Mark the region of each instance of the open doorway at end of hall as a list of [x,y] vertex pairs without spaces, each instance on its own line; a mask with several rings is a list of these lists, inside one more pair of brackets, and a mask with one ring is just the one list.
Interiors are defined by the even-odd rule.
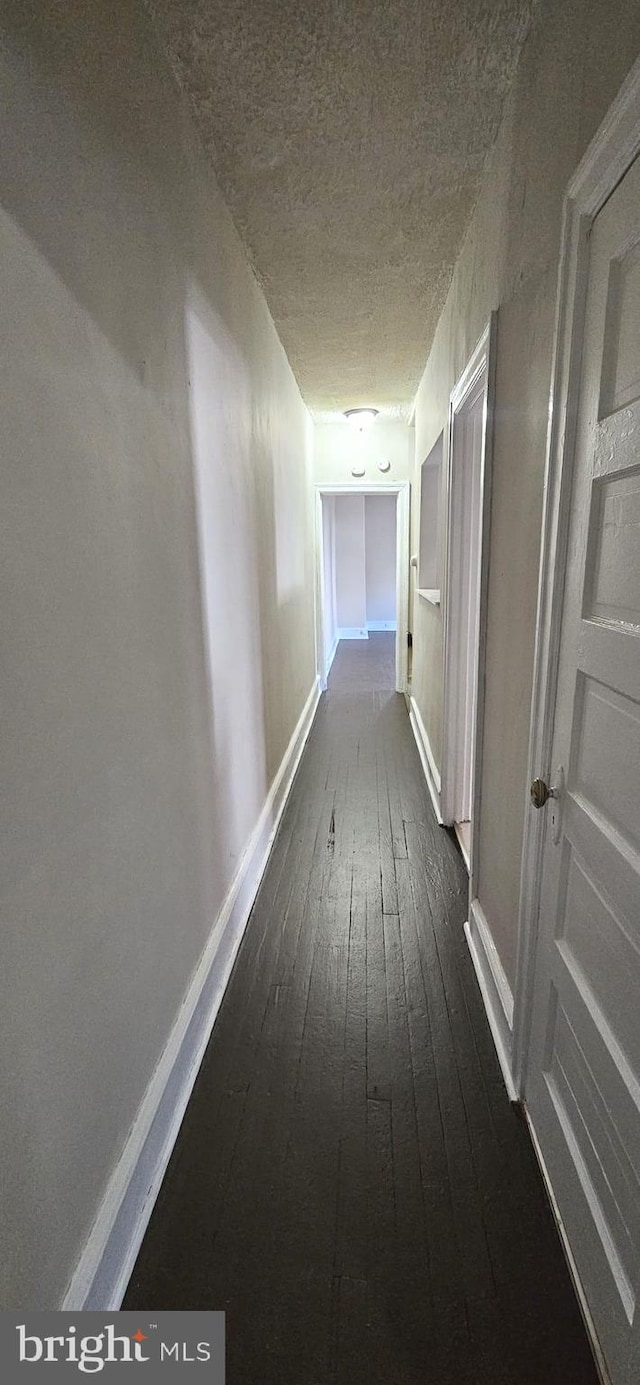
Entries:
[[350,486],[317,488],[317,645],[318,669],[324,689],[339,642],[346,640],[367,640],[372,632],[386,631],[395,632],[395,685],[397,691],[404,692],[407,679],[407,656],[409,544],[409,483],[366,489]]

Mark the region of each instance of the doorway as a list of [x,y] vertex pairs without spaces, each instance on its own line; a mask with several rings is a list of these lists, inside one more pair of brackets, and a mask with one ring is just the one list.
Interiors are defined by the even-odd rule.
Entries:
[[640,772],[640,348],[640,64],[636,66],[571,182],[565,204],[539,600],[530,759],[531,785],[523,854],[514,1059],[518,1084],[603,1375],[615,1385],[633,1385],[640,1377],[640,1046],[638,1019],[640,980],[640,826],[637,801]]
[[443,597],[444,646],[443,729],[443,752],[441,802],[443,821],[455,828],[471,880],[471,900],[474,896],[473,861],[479,806],[479,774],[484,667],[490,500],[490,475],[495,319],[493,315],[450,399],[446,477],[446,534]]
[[316,486],[316,553],[317,664],[323,690],[340,640],[366,640],[372,632],[395,631],[395,688],[404,693],[407,683],[408,613],[409,593],[409,504],[410,484],[406,483],[365,488],[351,485],[335,486]]

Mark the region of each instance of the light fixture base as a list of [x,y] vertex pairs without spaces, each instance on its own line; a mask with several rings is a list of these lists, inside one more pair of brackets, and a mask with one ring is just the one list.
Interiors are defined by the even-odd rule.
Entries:
[[372,425],[378,415],[379,411],[372,407],[355,407],[344,411],[344,415],[349,423],[361,430]]

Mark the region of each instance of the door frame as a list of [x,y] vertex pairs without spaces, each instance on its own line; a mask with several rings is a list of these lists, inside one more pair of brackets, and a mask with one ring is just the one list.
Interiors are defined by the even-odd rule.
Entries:
[[324,642],[323,521],[323,496],[356,495],[396,495],[396,692],[404,693],[407,687],[408,653],[410,526],[410,481],[395,483],[368,484],[357,483],[316,483],[314,487],[315,495],[315,567],[316,571],[315,594],[316,628],[316,671],[321,683],[322,691],[326,690],[328,671],[325,662]]
[[640,152],[640,58],[630,71],[620,91],[571,180],[564,198],[546,457],[526,802],[520,888],[513,1039],[513,1078],[520,1101],[525,1101],[539,924],[542,871],[547,814],[532,809],[527,785],[538,775],[549,782],[560,647],[564,578],[567,556],[584,322],[589,268],[589,235],[594,219]]
[[[456,548],[456,537],[452,517],[454,495],[453,486],[455,459],[453,442],[455,422],[483,372],[486,376],[480,467],[480,510],[478,612],[478,638],[475,652],[476,668],[476,693],[473,714],[471,754],[473,780],[469,860],[470,902],[477,898],[477,846],[481,799],[481,773],[484,709],[491,500],[491,476],[495,398],[497,314],[494,310],[451,394],[445,442],[444,471],[445,499],[445,527],[442,595],[443,632],[443,655],[442,704],[444,710],[455,700],[463,675],[462,651],[456,636],[449,596],[461,555]],[[455,748],[445,711],[443,717],[440,807],[444,823],[452,825],[458,768]]]

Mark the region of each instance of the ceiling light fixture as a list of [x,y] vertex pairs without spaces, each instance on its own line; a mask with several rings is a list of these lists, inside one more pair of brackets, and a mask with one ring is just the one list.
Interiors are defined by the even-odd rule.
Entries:
[[346,410],[344,415],[350,424],[360,430],[369,427],[375,420],[379,412],[377,409],[369,407],[358,407]]

